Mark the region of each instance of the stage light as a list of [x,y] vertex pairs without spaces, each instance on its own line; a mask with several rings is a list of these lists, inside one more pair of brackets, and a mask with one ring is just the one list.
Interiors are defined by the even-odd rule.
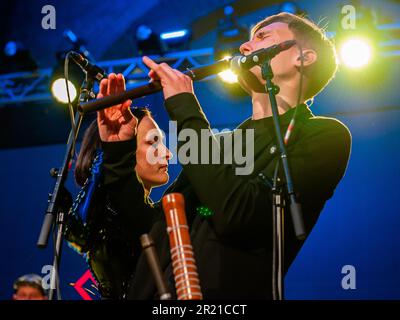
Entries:
[[[238,81],[238,76],[230,69],[228,69],[218,73],[219,78],[224,82],[230,84],[237,83]],[[227,60],[231,59],[231,56],[226,56],[221,60]]]
[[140,25],[136,28],[135,35],[135,39],[137,46],[138,54],[143,55],[162,54],[164,50],[161,43],[159,35],[152,30],[149,26],[145,25]]
[[372,50],[371,46],[365,39],[359,38],[353,38],[351,39],[345,40],[340,49],[340,57],[342,62],[346,65],[351,68],[361,68],[369,63],[372,55]]
[[8,41],[5,46],[4,49],[4,51],[5,55],[11,57],[16,55],[18,49],[18,45],[17,42],[13,41]]
[[359,69],[360,72],[376,72],[378,64],[382,62],[380,59],[375,59],[376,56],[380,55],[379,43],[386,38],[378,29],[377,26],[376,14],[373,8],[364,6],[359,3],[356,8],[354,20],[356,23],[356,27],[347,24],[342,21],[335,35],[335,42],[337,45],[340,62],[342,64],[349,69]]
[[153,32],[151,28],[145,25],[139,25],[136,30],[136,36],[137,40],[144,41],[144,40],[148,40]]
[[302,16],[306,15],[306,12],[299,7],[298,5],[293,2],[285,2],[281,4],[279,11],[281,12],[285,12],[300,16]]
[[188,35],[188,30],[184,29],[186,30],[181,30],[169,32],[161,33],[161,36],[160,36],[162,40],[177,39],[182,38]]
[[292,2],[286,2],[281,5],[280,10],[281,12],[285,12],[289,13],[296,14],[298,8],[296,4]]
[[163,44],[166,51],[187,50],[189,47],[190,35],[190,31],[187,29],[180,29],[182,30],[178,30],[166,32],[161,33],[160,38]]
[[[56,100],[60,102],[65,104],[68,103],[67,89],[66,88],[65,78],[58,78],[53,82],[51,86],[51,90],[52,94]],[[77,91],[75,87],[72,82],[68,80],[68,87],[71,101],[74,101],[77,96]]]
[[38,66],[36,62],[33,58],[29,50],[20,42],[11,40],[6,42],[2,52],[0,52],[0,73],[8,73],[28,71],[34,71],[38,69]]
[[94,58],[89,51],[85,46],[87,42],[83,39],[78,37],[73,31],[69,29],[65,29],[63,33],[64,38],[69,42],[72,46],[71,50],[80,52],[81,53],[87,58],[93,62],[95,62]]
[[233,7],[228,5],[229,6],[225,6],[224,9],[224,14],[225,16],[229,16],[233,14],[234,12],[234,11]]
[[237,83],[238,81],[238,76],[230,69],[228,69],[224,71],[219,73],[218,75],[222,80],[223,81],[230,84]]
[[223,57],[227,55],[234,55],[239,53],[238,49],[242,43],[248,41],[249,36],[249,32],[247,28],[239,23],[235,15],[233,7],[227,5],[224,9],[224,17],[218,21],[218,24],[216,40],[214,47],[214,56],[215,60],[219,60]]
[[[65,81],[65,71],[64,69],[66,52],[61,51],[56,53],[56,57],[57,63],[53,68],[49,83],[49,89],[53,97],[56,102],[64,104],[68,103],[67,91]],[[79,89],[85,78],[85,74],[78,65],[74,63],[70,60],[68,66],[68,79],[69,83],[68,86],[70,94],[71,102],[76,103],[78,99],[77,99],[80,89]]]
[[[218,87],[223,88],[224,91],[229,93],[231,96],[240,97],[247,96],[248,94],[242,88],[239,84],[238,77],[238,76],[233,70],[229,68],[217,74],[218,75],[219,83],[222,84]],[[230,60],[232,56],[226,56],[221,60]]]

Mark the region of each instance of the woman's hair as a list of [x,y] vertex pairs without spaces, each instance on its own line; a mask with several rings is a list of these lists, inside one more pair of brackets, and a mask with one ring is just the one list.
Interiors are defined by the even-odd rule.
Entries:
[[[97,120],[95,119],[89,126],[86,130],[82,141],[80,151],[76,162],[74,174],[75,174],[75,179],[78,185],[83,186],[83,185],[90,174],[90,168],[94,159],[96,155],[96,151],[101,148],[101,143],[100,136],[98,130]],[[145,116],[151,116],[150,110],[144,107],[140,108],[134,107],[136,108],[131,108],[132,113],[138,120],[138,125]]]

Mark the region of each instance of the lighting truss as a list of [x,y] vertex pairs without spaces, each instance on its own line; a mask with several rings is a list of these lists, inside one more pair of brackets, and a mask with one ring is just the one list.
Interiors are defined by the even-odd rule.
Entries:
[[[52,73],[52,68],[40,69],[35,72],[22,72],[0,75],[0,107],[37,101],[50,101],[52,98],[50,91],[50,80]],[[148,75],[149,70],[143,63],[141,57],[133,57],[135,58],[122,59],[98,62],[97,65],[104,69],[108,73],[114,72],[123,74],[126,80],[128,89],[148,83]],[[154,55],[149,57],[159,63],[164,62],[176,69],[183,70],[187,68],[195,68],[203,65],[212,63],[214,60],[214,53],[213,48],[204,48],[200,49],[169,53],[162,56]]]

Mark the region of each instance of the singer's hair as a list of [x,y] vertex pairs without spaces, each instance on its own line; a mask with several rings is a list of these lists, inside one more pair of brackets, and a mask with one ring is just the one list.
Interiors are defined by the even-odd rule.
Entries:
[[285,12],[270,16],[256,24],[251,31],[251,38],[260,29],[273,23],[279,22],[286,23],[293,34],[296,41],[301,45],[303,49],[313,49],[317,54],[317,58],[314,63],[304,68],[304,74],[309,80],[308,86],[306,87],[304,92],[306,100],[311,99],[324,89],[334,76],[338,67],[338,61],[336,51],[333,43],[326,36],[323,28],[321,28],[310,20],[303,17],[298,16]]
[[[98,130],[98,126],[96,118],[88,127],[85,132],[81,145],[80,151],[77,159],[74,172],[75,180],[78,185],[83,186],[90,173],[90,168],[96,154],[96,150],[101,148],[101,143],[100,136]],[[149,109],[145,108],[139,108],[135,107],[131,109],[132,113],[138,120],[138,125],[145,116],[152,117]]]

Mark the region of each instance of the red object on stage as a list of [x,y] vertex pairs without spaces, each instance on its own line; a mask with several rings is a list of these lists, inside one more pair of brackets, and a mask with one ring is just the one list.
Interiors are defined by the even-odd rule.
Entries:
[[185,204],[183,195],[179,193],[172,193],[162,197],[162,202],[167,224],[167,230],[169,237],[171,258],[175,280],[176,293],[178,300],[202,300],[202,295],[193,250],[191,243],[185,212]]

